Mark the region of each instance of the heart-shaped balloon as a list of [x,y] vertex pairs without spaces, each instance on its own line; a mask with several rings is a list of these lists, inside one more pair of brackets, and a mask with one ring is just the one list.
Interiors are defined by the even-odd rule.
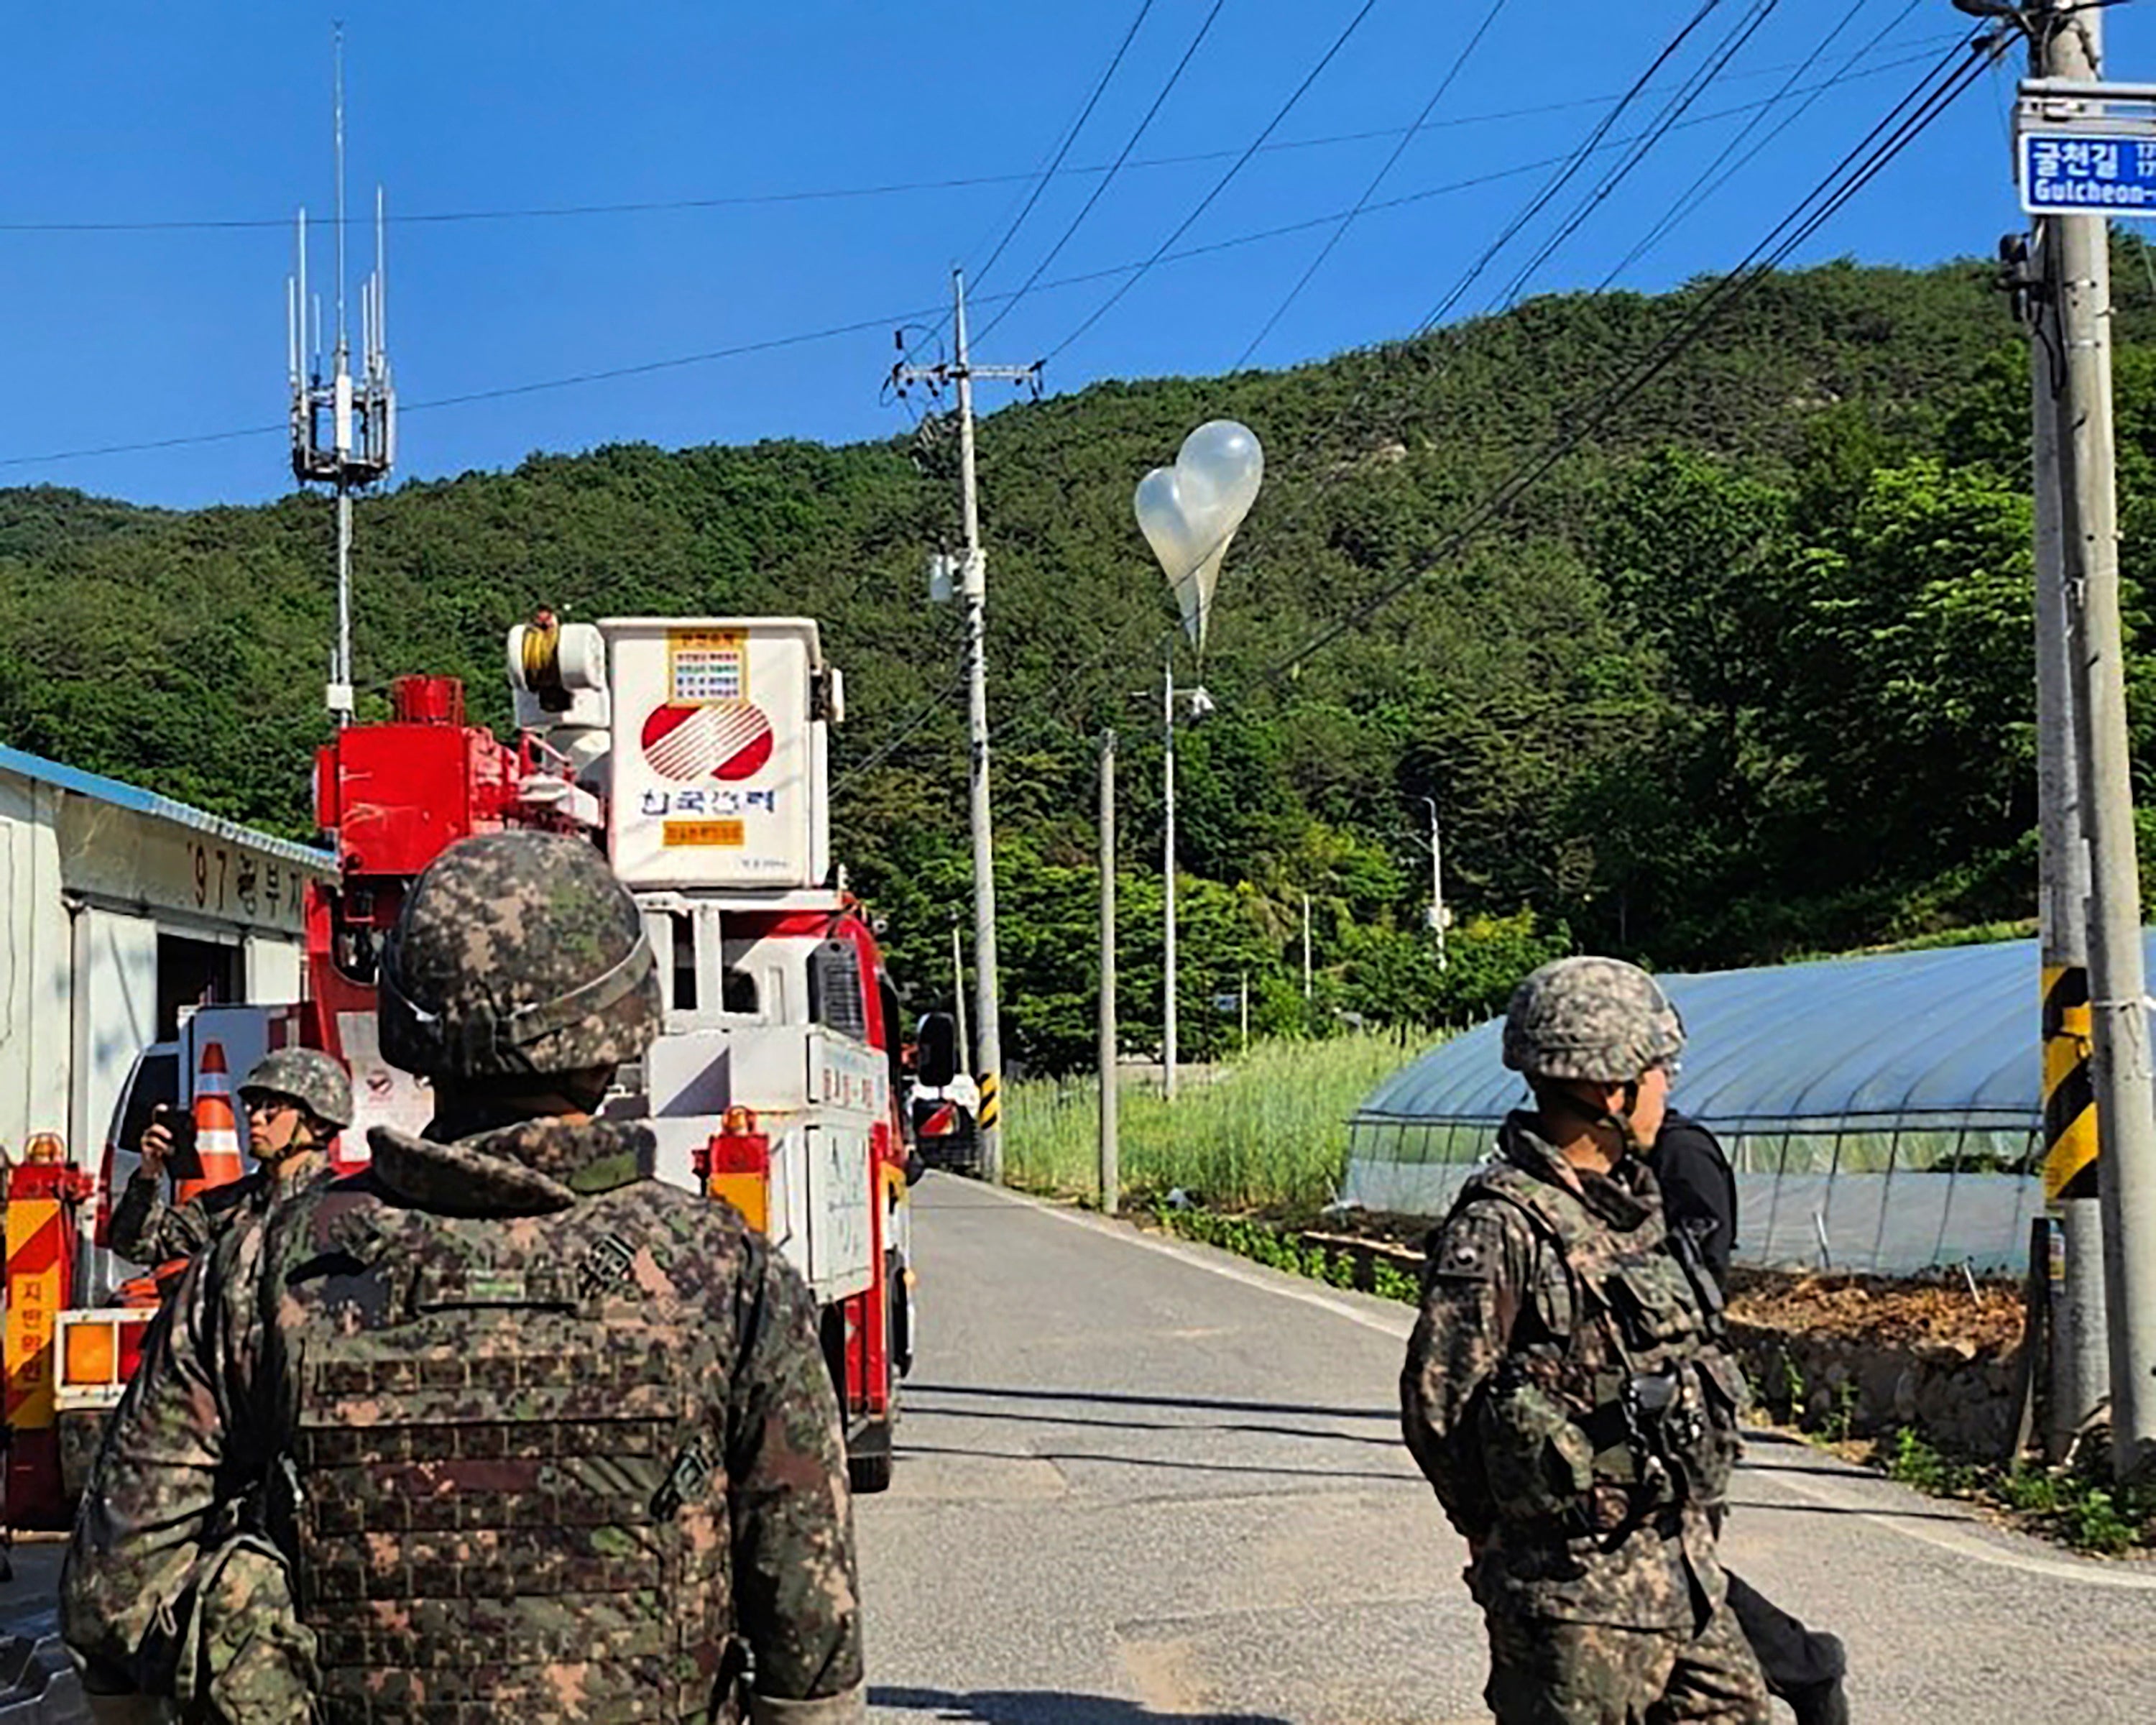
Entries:
[[1154,469],[1139,483],[1134,501],[1137,522],[1168,577],[1191,639],[1202,652],[1219,572],[1227,548],[1256,497],[1263,476],[1263,454],[1258,439],[1248,428],[1233,420],[1212,420],[1186,437],[1173,469]]

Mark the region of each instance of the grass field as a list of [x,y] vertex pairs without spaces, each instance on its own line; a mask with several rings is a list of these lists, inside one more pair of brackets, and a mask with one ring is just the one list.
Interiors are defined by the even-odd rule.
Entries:
[[[1120,1168],[1124,1202],[1142,1203],[1177,1188],[1214,1207],[1306,1213],[1319,1209],[1336,1194],[1346,1163],[1348,1119],[1378,1081],[1417,1057],[1435,1039],[1365,1033],[1323,1040],[1263,1042],[1237,1060],[1186,1079],[1172,1106],[1136,1076],[1125,1078],[1120,1101]],[[1012,1184],[1086,1201],[1097,1197],[1097,1082],[1088,1079],[1017,1082],[1005,1090],[1005,1169]]]

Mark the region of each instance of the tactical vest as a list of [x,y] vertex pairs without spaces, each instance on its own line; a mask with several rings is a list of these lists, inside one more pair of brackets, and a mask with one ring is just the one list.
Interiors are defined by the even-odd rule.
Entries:
[[1460,1199],[1498,1199],[1523,1214],[1546,1249],[1509,1352],[1484,1406],[1480,1437],[1493,1507],[1512,1521],[1552,1517],[1574,1535],[1595,1535],[1687,1502],[1710,1508],[1722,1502],[1738,1451],[1738,1426],[1745,1393],[1741,1371],[1719,1346],[1719,1307],[1710,1277],[1686,1266],[1656,1218],[1627,1234],[1610,1228],[1572,1194],[1503,1163],[1476,1175]]
[[723,1364],[696,1314],[667,1309],[624,1282],[634,1249],[619,1236],[599,1236],[578,1209],[515,1223],[375,1211],[389,1245],[357,1305],[337,1303],[334,1322],[286,1326],[284,1337],[293,1426],[288,1480],[300,1612],[318,1638],[324,1710],[329,1721],[705,1720],[722,1701],[720,1661],[732,1621],[723,1438],[711,1386]]

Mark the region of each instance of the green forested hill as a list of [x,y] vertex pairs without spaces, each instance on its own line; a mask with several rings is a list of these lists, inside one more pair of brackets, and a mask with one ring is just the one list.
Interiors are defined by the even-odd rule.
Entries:
[[[1615,948],[1665,966],[1727,963],[2026,916],[2034,906],[2025,347],[1982,264],[1915,272],[1835,265],[1770,279],[1614,418],[1585,411],[1703,292],[1549,297],[1491,320],[1289,371],[1111,385],[995,412],[980,431],[984,533],[988,545],[1008,1041],[1019,1058],[1053,1066],[1090,1050],[1094,738],[1109,723],[1122,733],[1125,1017],[1134,1046],[1158,1019],[1158,678],[1173,608],[1129,511],[1135,481],[1205,418],[1245,419],[1268,450],[1266,487],[1229,560],[1203,678],[1221,709],[1181,742],[1186,1045],[1200,1053],[1234,1026],[1214,1001],[1249,976],[1257,1028],[1464,1014],[1489,1004],[1532,957],[1568,943]],[[624,445],[400,488],[358,507],[354,584],[363,715],[406,670],[463,675],[478,717],[503,722],[502,632],[542,603],[574,615],[781,611],[818,616],[850,685],[839,757],[840,852],[927,1005],[942,988],[950,917],[968,903],[958,619],[924,602],[923,558],[956,536],[953,441],[933,419],[920,435],[834,450],[795,443],[677,451]],[[0,491],[0,738],[286,832],[303,832],[332,605],[326,500],[175,514],[44,488]],[[2118,379],[2129,591],[2141,592],[2156,517],[2156,309],[2144,257],[2123,243]],[[1444,811],[1453,964],[1440,976],[1425,928],[1424,794]],[[1553,437],[1588,434],[1544,481],[1456,549],[1461,519]],[[1405,574],[1428,567],[1399,603],[1290,670],[1293,649]],[[1299,934],[1302,893],[1312,896],[1318,999],[1302,1001]]]

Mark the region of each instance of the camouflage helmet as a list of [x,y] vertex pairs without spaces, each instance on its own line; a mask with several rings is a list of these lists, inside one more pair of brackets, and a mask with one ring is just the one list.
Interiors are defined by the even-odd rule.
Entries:
[[1503,1032],[1502,1057],[1505,1066],[1532,1076],[1605,1082],[1630,1082],[1680,1054],[1686,1040],[1681,1019],[1659,984],[1646,972],[1628,963],[1607,957],[1580,956],[1561,959],[1537,968],[1519,984],[1511,999]]
[[654,956],[635,902],[590,843],[563,834],[516,831],[465,839],[437,857],[414,881],[384,947],[379,972],[379,1030],[383,1056],[407,1071],[432,1077],[479,1078],[566,1072],[639,1059],[656,1034],[662,1007]]
[[269,1094],[295,1100],[321,1122],[341,1130],[350,1127],[354,1119],[353,1092],[345,1065],[331,1055],[318,1050],[295,1047],[272,1050],[251,1069],[238,1090],[242,1099],[252,1093]]

